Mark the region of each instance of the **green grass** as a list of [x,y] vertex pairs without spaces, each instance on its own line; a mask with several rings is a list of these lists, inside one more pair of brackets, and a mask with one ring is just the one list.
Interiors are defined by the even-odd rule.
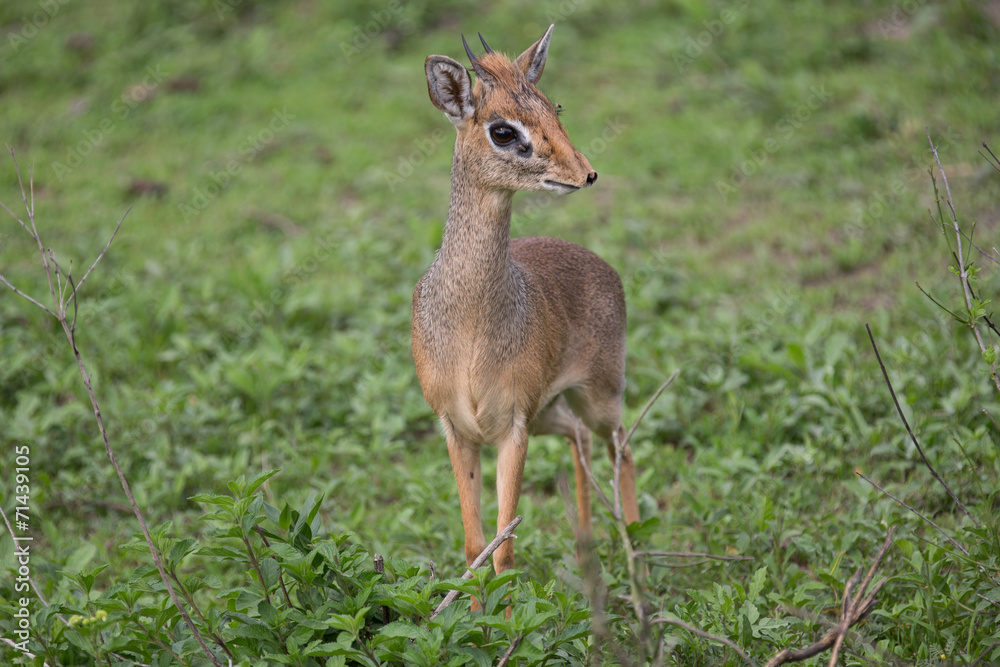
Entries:
[[[410,293],[438,247],[447,210],[452,129],[428,101],[421,63],[428,53],[462,56],[460,34],[482,33],[494,48],[517,53],[557,22],[542,89],[565,109],[563,125],[602,176],[596,188],[565,198],[516,196],[513,234],[561,236],[603,255],[623,275],[629,311],[627,420],[675,367],[682,373],[640,426],[634,442],[643,517],[659,517],[643,548],[746,554],[753,561],[651,568],[649,590],[658,607],[715,633],[740,638],[730,622],[747,603],[776,624],[743,644],[761,662],[786,642],[803,647],[825,631],[815,615],[834,617],[847,576],[868,562],[891,525],[899,538],[881,570],[891,577],[843,664],[885,664],[870,645],[906,664],[969,664],[997,640],[996,519],[1000,461],[994,424],[1000,406],[970,333],[919,294],[915,281],[953,309],[963,306],[947,243],[926,211],[934,202],[925,126],[938,144],[960,217],[987,249],[999,238],[997,176],[976,151],[1000,137],[998,24],[991,6],[971,2],[707,3],[510,2],[487,10],[472,2],[226,4],[207,0],[57,5],[14,0],[0,6],[0,138],[15,150],[24,175],[33,164],[38,228],[61,264],[80,276],[129,206],[121,232],[80,298],[78,337],[119,458],[151,525],[171,521],[175,535],[210,539],[194,495],[224,492],[229,479],[280,467],[263,488],[269,502],[301,507],[312,492],[322,497],[322,524],[367,549],[458,577],[464,561],[459,506],[444,443],[418,386],[409,353]],[[32,449],[33,575],[49,597],[71,596],[63,571],[107,565],[94,587],[106,591],[148,558],[120,547],[138,531],[93,425],[93,414],[60,331],[26,302],[5,290],[0,297],[0,468],[12,470],[15,446]],[[572,594],[580,577],[560,482],[572,477],[564,442],[540,437],[531,442],[516,555],[526,577]],[[36,298],[48,292],[33,242],[12,219],[0,221],[0,273]],[[927,471],[899,422],[863,328],[870,322],[905,412],[934,466],[991,531],[981,538]],[[860,470],[926,514],[966,545],[986,543],[980,562],[995,574],[981,578],[934,530],[855,476]],[[736,655],[671,627],[668,664],[740,664]],[[596,531],[607,580],[621,582],[620,554],[603,510]],[[0,200],[17,211],[21,202],[12,163],[0,160]],[[214,562],[187,563],[237,587],[243,575]],[[984,297],[1000,287],[990,264],[976,257]],[[13,508],[13,481],[5,471],[0,488],[5,512]],[[13,599],[12,560],[6,560],[0,590]],[[485,450],[486,489],[494,484],[493,453]],[[486,492],[483,516],[495,517],[495,494]],[[752,576],[762,568],[764,580],[748,599]],[[604,458],[594,463],[601,480],[611,475]]]

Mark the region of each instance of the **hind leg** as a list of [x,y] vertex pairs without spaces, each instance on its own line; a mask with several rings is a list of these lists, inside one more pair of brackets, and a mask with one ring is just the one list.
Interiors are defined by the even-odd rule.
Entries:
[[592,431],[606,441],[608,454],[613,466],[616,462],[616,441],[622,447],[619,486],[624,521],[629,524],[640,520],[637,501],[635,464],[630,445],[624,442],[625,434],[622,424],[621,394],[602,394],[596,391],[582,387],[566,393],[568,402],[573,411],[580,416]]
[[585,425],[572,411],[565,398],[560,396],[541,414],[535,418],[529,426],[531,434],[542,434],[561,435],[567,438],[573,455],[578,515],[577,539],[578,551],[590,543],[592,536],[591,492],[589,479],[586,473],[591,457],[592,445],[591,434]]
[[614,437],[607,440],[607,449],[609,458],[614,466],[617,457],[616,446],[622,446],[620,477],[620,491],[623,513],[626,525],[640,520],[637,498],[635,465],[630,445],[624,441],[625,436],[624,427],[620,425],[612,432]]

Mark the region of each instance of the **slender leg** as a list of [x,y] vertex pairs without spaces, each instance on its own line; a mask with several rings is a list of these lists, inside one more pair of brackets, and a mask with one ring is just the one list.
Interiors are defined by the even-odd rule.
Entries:
[[[638,508],[635,478],[635,464],[630,446],[626,444],[622,456],[622,462],[620,474],[620,489],[624,519],[627,525],[640,520]],[[616,455],[614,441],[609,439],[607,447],[612,464],[614,464]],[[616,431],[618,442],[624,442],[625,434],[623,427],[619,426]]]
[[[552,434],[566,437],[571,449],[574,463],[578,512],[577,541],[577,554],[581,554],[583,549],[587,548],[592,538],[591,489],[591,484],[580,456],[581,447],[587,463],[591,461],[592,441],[590,431],[573,411],[563,395],[555,401],[545,412],[538,416],[529,426],[529,433],[534,434]],[[576,445],[579,438],[580,448]]]
[[[499,506],[497,524],[498,533],[515,518],[520,495],[528,442],[528,430],[523,427],[515,427],[504,441],[498,443],[497,484],[498,502]],[[494,568],[497,573],[514,567],[514,557],[512,540],[507,540],[494,553]]]
[[446,427],[448,450],[459,493],[465,540],[465,551],[467,566],[471,564],[486,547],[481,518],[481,479],[480,444],[463,441],[456,436]]
[[592,442],[590,433],[583,424],[577,421],[575,433],[567,437],[570,443],[574,463],[578,513],[577,551],[579,556],[582,550],[587,548],[592,539],[591,490],[590,482],[581,459],[581,451],[588,465],[591,459]]

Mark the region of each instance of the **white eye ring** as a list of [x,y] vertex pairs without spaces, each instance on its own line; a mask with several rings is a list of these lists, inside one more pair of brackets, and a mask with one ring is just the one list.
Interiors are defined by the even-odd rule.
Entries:
[[[526,127],[517,120],[506,118],[501,119],[484,127],[487,137],[494,149],[498,150],[502,150],[511,146],[516,139],[520,138],[519,145],[531,147],[532,142],[530,133]],[[495,140],[492,135],[493,129],[501,126],[506,126],[512,129],[516,133],[514,139],[506,143],[500,143]]]

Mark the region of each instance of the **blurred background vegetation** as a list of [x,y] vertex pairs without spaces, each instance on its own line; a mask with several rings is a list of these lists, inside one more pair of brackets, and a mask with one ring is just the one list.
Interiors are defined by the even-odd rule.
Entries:
[[[1000,4],[965,1],[864,2],[520,0],[489,5],[464,0],[363,2],[179,0],[146,3],[7,0],[0,7],[0,139],[15,151],[24,174],[33,165],[38,229],[63,266],[87,267],[129,206],[123,229],[80,299],[78,340],[127,475],[152,524],[170,520],[183,535],[203,531],[191,495],[219,491],[236,475],[281,468],[265,488],[269,496],[297,504],[310,493],[322,494],[324,523],[370,549],[458,575],[463,563],[460,512],[444,444],[418,387],[409,353],[410,293],[438,247],[447,210],[453,129],[427,99],[422,60],[433,52],[464,60],[460,36],[481,32],[493,48],[516,55],[556,23],[542,90],[564,109],[564,127],[602,176],[596,188],[564,199],[525,193],[515,198],[514,235],[557,235],[594,249],[622,273],[629,309],[627,420],[675,367],[682,375],[641,425],[635,440],[643,516],[660,518],[645,537],[650,548],[744,554],[755,562],[652,569],[650,586],[691,619],[712,607],[705,593],[766,567],[768,600],[821,613],[837,605],[838,585],[877,548],[889,524],[902,527],[885,572],[897,576],[864,634],[904,660],[967,664],[996,637],[996,605],[981,611],[954,589],[958,568],[928,568],[939,536],[855,476],[862,470],[954,532],[967,526],[944,491],[933,483],[897,420],[863,328],[871,322],[905,410],[937,469],[982,517],[996,513],[997,429],[981,411],[1000,412],[982,360],[968,331],[919,293],[915,281],[950,307],[962,308],[949,245],[927,210],[934,205],[926,127],[938,146],[962,222],[988,250],[998,237],[997,175],[978,154],[981,142],[1000,144]],[[34,453],[32,500],[42,585],[58,588],[57,570],[111,562],[99,581],[106,586],[141,557],[117,549],[136,529],[100,444],[70,353],[54,324],[8,290],[0,293],[0,468],[10,469],[15,445],[28,442]],[[563,441],[538,438],[529,455],[516,556],[529,576],[571,588],[578,573],[560,482],[572,477]],[[29,294],[47,293],[33,241],[9,218],[0,225],[0,272]],[[15,210],[21,205],[13,163],[0,160],[0,200]],[[1000,287],[989,261],[975,256],[985,297]],[[13,503],[7,474],[0,486],[5,508]],[[484,516],[495,516],[495,494],[485,493]]]

